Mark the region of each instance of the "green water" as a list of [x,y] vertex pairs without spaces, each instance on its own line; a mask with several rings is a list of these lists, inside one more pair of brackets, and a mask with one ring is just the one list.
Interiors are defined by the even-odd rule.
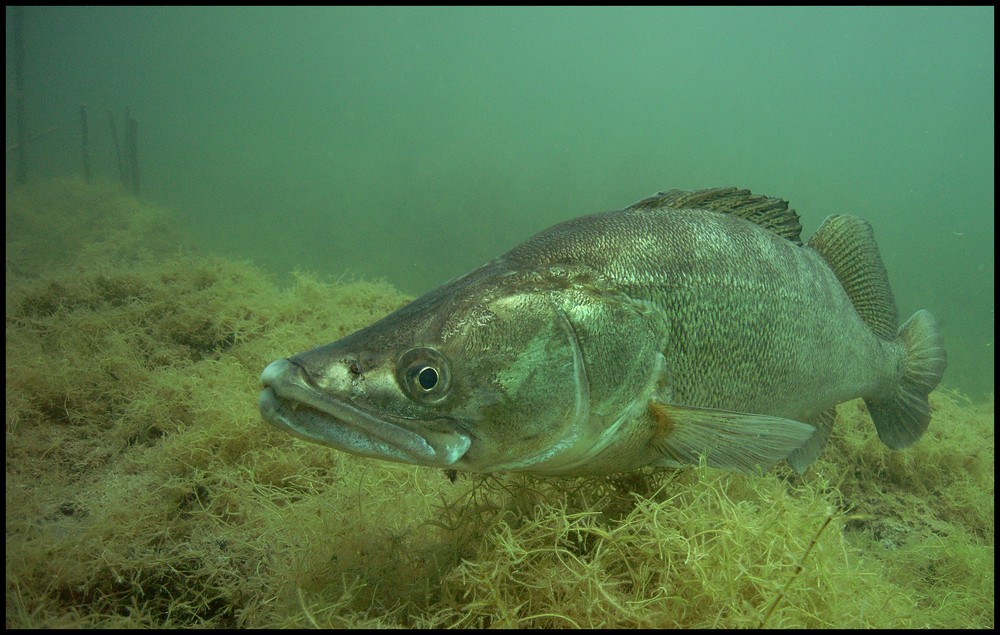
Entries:
[[[951,360],[944,382],[976,397],[994,388],[994,8],[541,9],[39,8],[25,8],[27,122],[30,131],[57,130],[29,146],[32,178],[80,173],[79,104],[88,104],[91,154],[97,176],[117,179],[107,117],[128,107],[138,122],[143,197],[176,210],[179,222],[209,251],[251,260],[282,276],[294,268],[387,280],[411,294],[423,292],[488,260],[536,231],[571,216],[621,207],[660,189],[736,185],[791,200],[809,235],[829,213],[850,212],[867,218],[875,228],[904,320],[917,308],[929,308],[941,321]],[[12,18],[7,8],[7,147],[16,142],[13,121]]]

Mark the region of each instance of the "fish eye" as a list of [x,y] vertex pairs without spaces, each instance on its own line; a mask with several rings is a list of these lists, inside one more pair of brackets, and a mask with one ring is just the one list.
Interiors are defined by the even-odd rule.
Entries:
[[421,369],[417,375],[417,381],[424,390],[432,390],[438,381],[438,373],[435,368],[428,366]]
[[446,395],[449,384],[449,374],[447,360],[435,349],[424,347],[407,350],[399,359],[397,366],[397,379],[408,395],[416,401],[425,403],[438,401]]

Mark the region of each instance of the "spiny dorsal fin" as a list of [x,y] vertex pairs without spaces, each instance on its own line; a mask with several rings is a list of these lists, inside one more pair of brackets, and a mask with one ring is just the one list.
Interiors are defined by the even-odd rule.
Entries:
[[889,342],[897,336],[898,312],[890,286],[886,269],[880,256],[871,226],[865,220],[849,215],[830,215],[810,239],[807,246],[818,252],[830,267],[843,287],[858,314],[877,336]]
[[658,209],[703,209],[736,216],[754,223],[801,246],[801,227],[798,214],[782,199],[754,195],[748,190],[729,187],[708,189],[689,192],[678,190],[662,192],[631,205],[628,209],[633,210]]

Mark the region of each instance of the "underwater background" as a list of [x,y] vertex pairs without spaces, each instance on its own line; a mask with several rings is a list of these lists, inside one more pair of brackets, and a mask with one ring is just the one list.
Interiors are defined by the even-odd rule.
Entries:
[[[27,120],[30,130],[58,129],[29,148],[31,176],[80,174],[78,108],[87,103],[94,173],[117,177],[106,113],[129,111],[138,122],[142,196],[176,210],[179,222],[206,250],[252,261],[282,276],[293,269],[385,280],[406,293],[418,295],[487,261],[545,227],[580,214],[619,209],[659,190],[735,186],[786,199],[801,214],[805,238],[831,213],[852,213],[872,222],[903,317],[925,307],[941,321],[951,361],[943,382],[976,397],[992,390],[994,361],[994,8],[975,8],[156,8],[25,8]],[[7,146],[13,143],[11,96],[11,8],[7,8]]]
[[[6,8],[6,626],[590,626],[993,627],[994,159],[994,8],[95,8]],[[449,479],[441,471],[371,461],[302,443],[262,423],[256,409],[259,373],[269,361],[348,334],[562,219],[625,206],[659,190],[735,186],[791,201],[808,237],[829,213],[852,213],[872,222],[902,316],[928,308],[941,323],[949,360],[928,435],[907,452],[885,450],[860,401],[841,405],[831,445],[803,477],[782,467],[755,478],[707,469],[651,470],[600,479],[539,479],[511,475]],[[137,122],[138,187],[119,183],[130,118]],[[18,106],[24,106],[27,180],[19,183]],[[81,103],[88,115],[90,182],[83,175]]]

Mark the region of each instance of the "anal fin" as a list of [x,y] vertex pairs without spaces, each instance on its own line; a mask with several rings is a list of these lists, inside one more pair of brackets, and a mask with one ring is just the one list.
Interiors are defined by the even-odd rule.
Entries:
[[821,413],[809,421],[817,429],[811,438],[802,446],[794,451],[788,457],[788,462],[796,473],[802,474],[810,464],[817,459],[829,440],[836,417],[836,406]]

